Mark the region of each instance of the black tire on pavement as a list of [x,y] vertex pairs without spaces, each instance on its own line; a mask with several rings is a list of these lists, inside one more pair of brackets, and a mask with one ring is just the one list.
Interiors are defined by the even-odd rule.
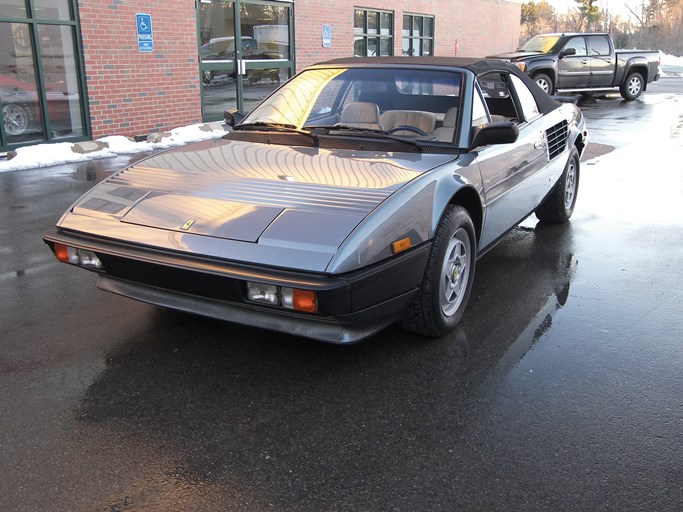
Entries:
[[544,222],[555,223],[562,223],[567,222],[572,215],[576,202],[579,183],[579,155],[577,149],[573,147],[563,173],[560,179],[550,193],[539,206],[535,212],[538,219]]
[[554,84],[549,76],[543,73],[538,73],[533,76],[534,82],[545,92],[550,95],[552,95],[554,91]]
[[620,93],[623,98],[630,101],[634,100],[640,96],[644,89],[644,77],[638,72],[634,72],[629,73],[624,83],[620,87]]
[[470,216],[464,208],[456,205],[449,205],[437,226],[422,282],[421,287],[408,310],[399,322],[399,326],[407,330],[428,336],[439,337],[448,333],[458,324],[466,308],[474,277],[476,258],[476,235]]

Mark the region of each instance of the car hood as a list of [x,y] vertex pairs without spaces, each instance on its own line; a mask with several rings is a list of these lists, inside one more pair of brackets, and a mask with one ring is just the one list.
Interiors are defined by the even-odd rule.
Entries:
[[[344,240],[359,223],[397,190],[423,173],[454,158],[454,155],[378,152],[284,146],[225,139],[196,143],[155,155],[114,174],[80,199],[62,220],[60,226],[118,239],[158,246],[168,245],[206,254],[212,252],[196,242],[198,237],[224,240],[315,253],[321,256],[318,267],[331,258]],[[247,251],[242,259],[254,260],[253,251]],[[230,251],[240,260],[239,252]],[[112,228],[112,220],[119,226]]]
[[502,59],[514,61],[519,60],[526,58],[539,56],[540,55],[544,55],[540,52],[530,52],[513,52],[503,53],[486,57],[487,58],[498,59]]

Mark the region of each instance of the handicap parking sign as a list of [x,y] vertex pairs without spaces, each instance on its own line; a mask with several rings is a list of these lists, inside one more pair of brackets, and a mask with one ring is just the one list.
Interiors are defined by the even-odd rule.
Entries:
[[152,32],[151,18],[150,14],[136,13],[136,26],[139,52],[152,52],[154,48]]

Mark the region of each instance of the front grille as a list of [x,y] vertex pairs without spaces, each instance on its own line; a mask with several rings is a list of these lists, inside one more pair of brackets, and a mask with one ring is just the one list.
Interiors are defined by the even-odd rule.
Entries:
[[563,121],[546,130],[548,156],[550,161],[557,157],[565,150],[568,133],[568,124],[566,120]]
[[183,269],[104,254],[98,253],[108,275],[122,279],[177,292],[225,301],[242,302],[242,282],[229,277]]

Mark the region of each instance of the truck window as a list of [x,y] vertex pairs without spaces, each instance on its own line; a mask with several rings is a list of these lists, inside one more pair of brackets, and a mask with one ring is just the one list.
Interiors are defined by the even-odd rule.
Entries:
[[568,40],[565,44],[563,48],[565,50],[569,48],[572,48],[576,50],[575,56],[587,56],[587,50],[586,45],[585,38],[581,36],[582,37],[573,37]]
[[589,38],[590,50],[590,55],[611,55],[611,50],[608,38],[605,36],[593,36]]

